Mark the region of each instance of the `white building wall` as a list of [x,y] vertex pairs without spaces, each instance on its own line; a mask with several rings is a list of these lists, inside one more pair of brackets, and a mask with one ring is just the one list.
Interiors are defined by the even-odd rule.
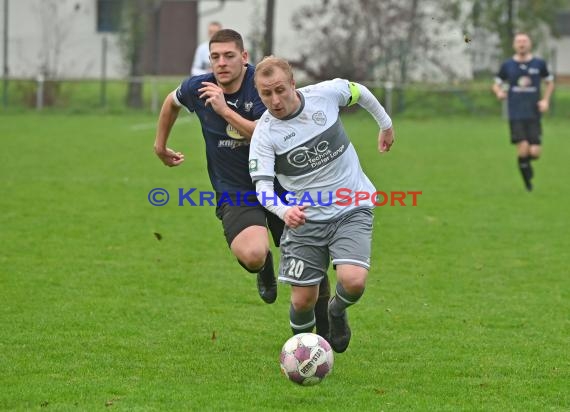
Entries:
[[[32,78],[44,72],[67,78],[99,78],[102,74],[102,43],[105,36],[108,40],[106,72],[109,78],[124,77],[126,70],[115,35],[96,32],[96,0],[9,0],[9,56],[9,77]],[[200,16],[198,32],[200,41],[207,41],[207,24],[215,19],[227,28],[232,28],[243,34],[247,49],[251,48],[251,37],[254,32],[263,30],[262,23],[265,13],[265,0],[229,0],[224,3],[217,1],[200,1],[198,7]],[[298,46],[304,42],[292,27],[291,18],[300,7],[311,4],[313,0],[277,0],[275,14],[274,54],[294,60],[299,54]],[[443,57],[446,61],[453,62],[461,77],[471,77],[472,60],[470,53],[477,49],[475,37],[470,45],[464,44],[462,31],[457,30],[441,40]],[[570,38],[566,37],[553,43],[557,53],[557,75],[570,75]],[[415,77],[426,81],[443,80],[434,77],[428,68],[422,72],[415,73]],[[0,44],[3,44],[3,4],[4,0],[0,0]],[[42,9],[51,3],[56,5],[47,19],[42,17]],[[0,67],[4,66],[3,56],[0,52]],[[484,62],[483,66],[491,66],[491,62]],[[255,60],[263,56],[253,56]]]
[[[102,72],[102,45],[104,36],[108,37],[107,62],[107,77],[121,77],[125,71],[117,41],[116,35],[97,33],[96,24],[96,3],[92,0],[9,0],[8,64],[10,77],[23,78],[35,77],[42,73],[58,76],[76,78],[99,78]],[[2,67],[5,61],[1,61]]]
[[[260,18],[263,22],[265,10],[265,0],[238,0],[226,2],[224,8],[214,13],[208,13],[208,11],[214,9],[217,2],[213,1],[202,1],[199,5],[200,20],[199,25],[199,36],[200,42],[207,40],[207,24],[212,21],[218,21],[226,28],[231,28],[241,33],[244,38],[246,48],[251,48],[250,35],[253,31],[256,23]],[[301,7],[314,4],[316,0],[277,0],[275,12],[274,45],[274,54],[287,59],[296,59],[300,54],[299,49],[300,45],[305,44],[307,39],[301,37],[294,29],[292,25],[292,17]],[[445,60],[452,61],[460,77],[471,77],[471,61],[464,42],[462,30],[458,29],[454,32],[447,33],[440,43],[441,53]],[[424,72],[414,72],[415,77],[435,81],[442,80],[435,77],[429,67],[425,67]],[[257,56],[258,60],[263,56]]]
[[[252,49],[251,36],[255,30],[263,30],[263,22],[265,18],[265,0],[236,0],[227,1],[222,9],[214,13],[208,13],[209,10],[213,10],[218,3],[214,1],[201,1],[198,8],[199,14],[199,36],[200,42],[207,41],[207,26],[212,21],[219,21],[224,28],[231,28],[243,35],[246,49]],[[295,45],[299,43],[291,24],[291,19],[295,11],[304,6],[314,4],[315,0],[276,0],[275,4],[274,53],[285,58],[296,58],[299,53]]]
[[555,67],[552,67],[552,61],[550,67],[554,70],[554,74],[563,76],[568,77],[570,76],[570,36],[566,36],[557,40],[554,44],[554,49],[556,54],[556,58]]

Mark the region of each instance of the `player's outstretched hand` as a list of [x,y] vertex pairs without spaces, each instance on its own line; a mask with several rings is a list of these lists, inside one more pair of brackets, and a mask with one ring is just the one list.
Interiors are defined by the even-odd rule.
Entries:
[[394,135],[393,128],[388,128],[390,129],[385,129],[380,132],[378,138],[378,149],[380,153],[389,152],[394,142]]
[[210,82],[202,82],[203,87],[197,90],[200,94],[199,99],[205,99],[206,105],[211,105],[215,112],[221,116],[224,110],[229,109],[227,105],[223,91],[217,84]]
[[289,208],[286,212],[284,216],[284,221],[286,225],[292,228],[296,228],[304,224],[306,216],[305,215],[304,209],[306,209],[307,205],[301,206],[293,206]]
[[155,152],[157,155],[165,165],[170,167],[177,166],[184,161],[184,155],[180,152],[175,152],[174,150],[167,148],[160,149],[155,147]]

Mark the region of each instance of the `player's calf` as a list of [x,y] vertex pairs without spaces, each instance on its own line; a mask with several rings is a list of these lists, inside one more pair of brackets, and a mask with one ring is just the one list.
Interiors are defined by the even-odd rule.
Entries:
[[330,284],[328,276],[327,277],[326,273],[319,285],[319,291],[317,301],[315,305],[316,334],[317,334],[324,338],[325,340],[330,341],[330,329],[328,317],[328,305],[330,298]]
[[330,299],[328,310],[328,315],[330,326],[330,343],[332,348],[338,353],[344,352],[348,347],[351,337],[351,330],[348,323],[348,317],[346,311],[347,307],[354,305],[360,298],[364,292],[363,288],[358,292],[354,294],[349,294],[340,282],[336,285],[336,294]]
[[315,324],[315,314],[313,308],[305,311],[296,310],[292,302],[290,306],[290,325],[293,335],[301,333],[311,333]]
[[271,303],[275,302],[277,295],[277,284],[274,270],[272,254],[270,250],[266,256],[265,261],[263,266],[257,275],[257,284],[258,292],[263,301],[267,303]]

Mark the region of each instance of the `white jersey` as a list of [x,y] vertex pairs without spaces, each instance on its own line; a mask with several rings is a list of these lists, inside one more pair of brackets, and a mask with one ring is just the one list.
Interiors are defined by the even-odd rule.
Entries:
[[339,108],[347,105],[352,97],[348,81],[343,79],[334,79],[303,88],[297,90],[301,101],[300,109],[285,119],[277,119],[267,110],[257,123],[251,142],[250,151],[250,173],[254,181],[263,180],[273,180],[275,174],[281,184],[289,194],[287,198],[295,204],[309,205],[305,211],[307,220],[324,221],[333,219],[357,207],[374,207],[371,199],[347,202],[346,196],[350,194],[354,198],[355,192],[365,192],[371,195],[377,190],[361,169],[357,154],[345,131],[339,116]]
[[211,71],[211,67],[209,57],[209,42],[204,42],[199,45],[196,49],[192,65],[191,72],[191,76],[199,75],[207,73]]

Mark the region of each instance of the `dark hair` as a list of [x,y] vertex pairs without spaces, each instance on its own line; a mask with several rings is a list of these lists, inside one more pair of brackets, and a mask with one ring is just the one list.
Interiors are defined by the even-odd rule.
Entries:
[[211,47],[212,43],[221,43],[234,42],[240,51],[243,52],[244,50],[244,46],[242,37],[237,31],[230,29],[221,29],[215,33],[212,37],[209,42],[209,47]]
[[513,41],[516,37],[521,36],[526,36],[530,41],[531,39],[531,38],[529,34],[527,32],[523,31],[516,31],[513,36]]

